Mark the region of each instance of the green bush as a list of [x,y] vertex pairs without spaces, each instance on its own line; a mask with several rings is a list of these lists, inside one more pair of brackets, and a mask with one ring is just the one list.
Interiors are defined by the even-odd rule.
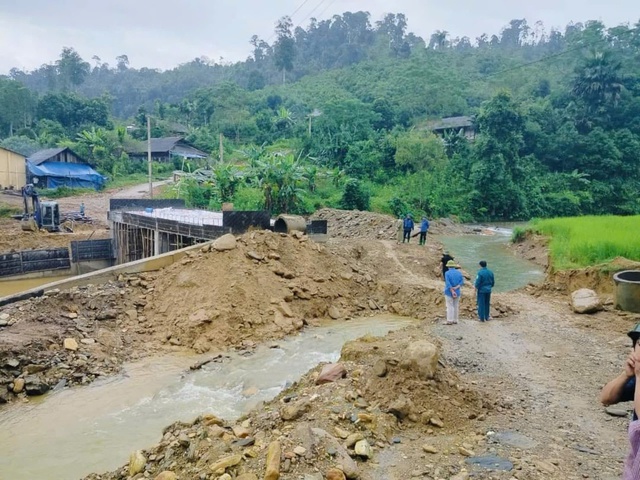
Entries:
[[55,199],[67,197],[83,195],[89,193],[95,193],[95,189],[85,188],[71,188],[66,186],[62,186],[54,189],[44,189],[38,190],[38,194],[42,197],[45,197],[51,199]]
[[363,186],[361,182],[355,179],[349,179],[345,184],[342,198],[340,204],[341,208],[348,210],[368,210],[370,205],[370,192]]

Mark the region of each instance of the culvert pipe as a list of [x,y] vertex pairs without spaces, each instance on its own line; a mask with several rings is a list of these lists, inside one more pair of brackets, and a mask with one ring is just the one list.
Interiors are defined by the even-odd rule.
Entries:
[[289,234],[295,231],[305,233],[307,229],[307,222],[303,217],[295,215],[279,215],[276,219],[274,225],[274,232],[279,233],[285,233]]
[[616,287],[616,306],[622,310],[631,312],[640,313],[640,270],[627,270],[616,273],[613,277]]

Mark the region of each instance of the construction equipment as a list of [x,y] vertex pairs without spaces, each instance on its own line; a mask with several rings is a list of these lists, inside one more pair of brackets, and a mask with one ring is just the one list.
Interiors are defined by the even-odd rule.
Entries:
[[[27,231],[36,231],[40,229],[44,229],[50,232],[58,232],[60,229],[60,214],[59,207],[57,202],[40,202],[38,194],[33,184],[26,184],[22,189],[22,195],[24,203],[24,213],[21,219],[21,229]],[[31,203],[31,213],[29,210],[29,203]]]

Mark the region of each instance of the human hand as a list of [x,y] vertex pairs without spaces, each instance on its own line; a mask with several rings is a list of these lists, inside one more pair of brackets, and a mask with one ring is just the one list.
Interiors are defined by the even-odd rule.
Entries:
[[632,377],[636,375],[635,368],[636,363],[635,358],[635,351],[632,351],[627,358],[624,365],[624,372],[627,377]]
[[[636,377],[640,377],[640,349],[639,349],[632,351],[631,358],[626,362],[634,364],[633,365],[633,370]],[[631,362],[628,361],[631,360]]]
[[457,298],[458,295],[457,294],[454,290],[452,293],[452,298]]

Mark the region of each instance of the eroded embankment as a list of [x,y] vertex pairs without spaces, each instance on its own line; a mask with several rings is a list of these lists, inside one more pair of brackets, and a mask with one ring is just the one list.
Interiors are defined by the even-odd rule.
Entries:
[[[320,318],[330,317],[338,321],[357,315],[369,315],[385,311],[432,319],[442,315],[442,297],[438,274],[439,250],[433,245],[415,257],[422,271],[414,279],[400,271],[390,249],[381,242],[361,243],[357,241],[330,246],[315,244],[304,237],[284,236],[267,232],[254,232],[233,240],[219,251],[208,247],[190,254],[179,263],[158,272],[122,277],[105,285],[91,285],[60,292],[53,291],[42,297],[3,307],[0,341],[0,403],[19,396],[39,394],[57,385],[87,384],[97,377],[115,373],[124,361],[168,349],[186,349],[201,353],[219,349],[249,347],[265,340],[281,338]],[[466,299],[465,308],[470,311],[474,306]]]

